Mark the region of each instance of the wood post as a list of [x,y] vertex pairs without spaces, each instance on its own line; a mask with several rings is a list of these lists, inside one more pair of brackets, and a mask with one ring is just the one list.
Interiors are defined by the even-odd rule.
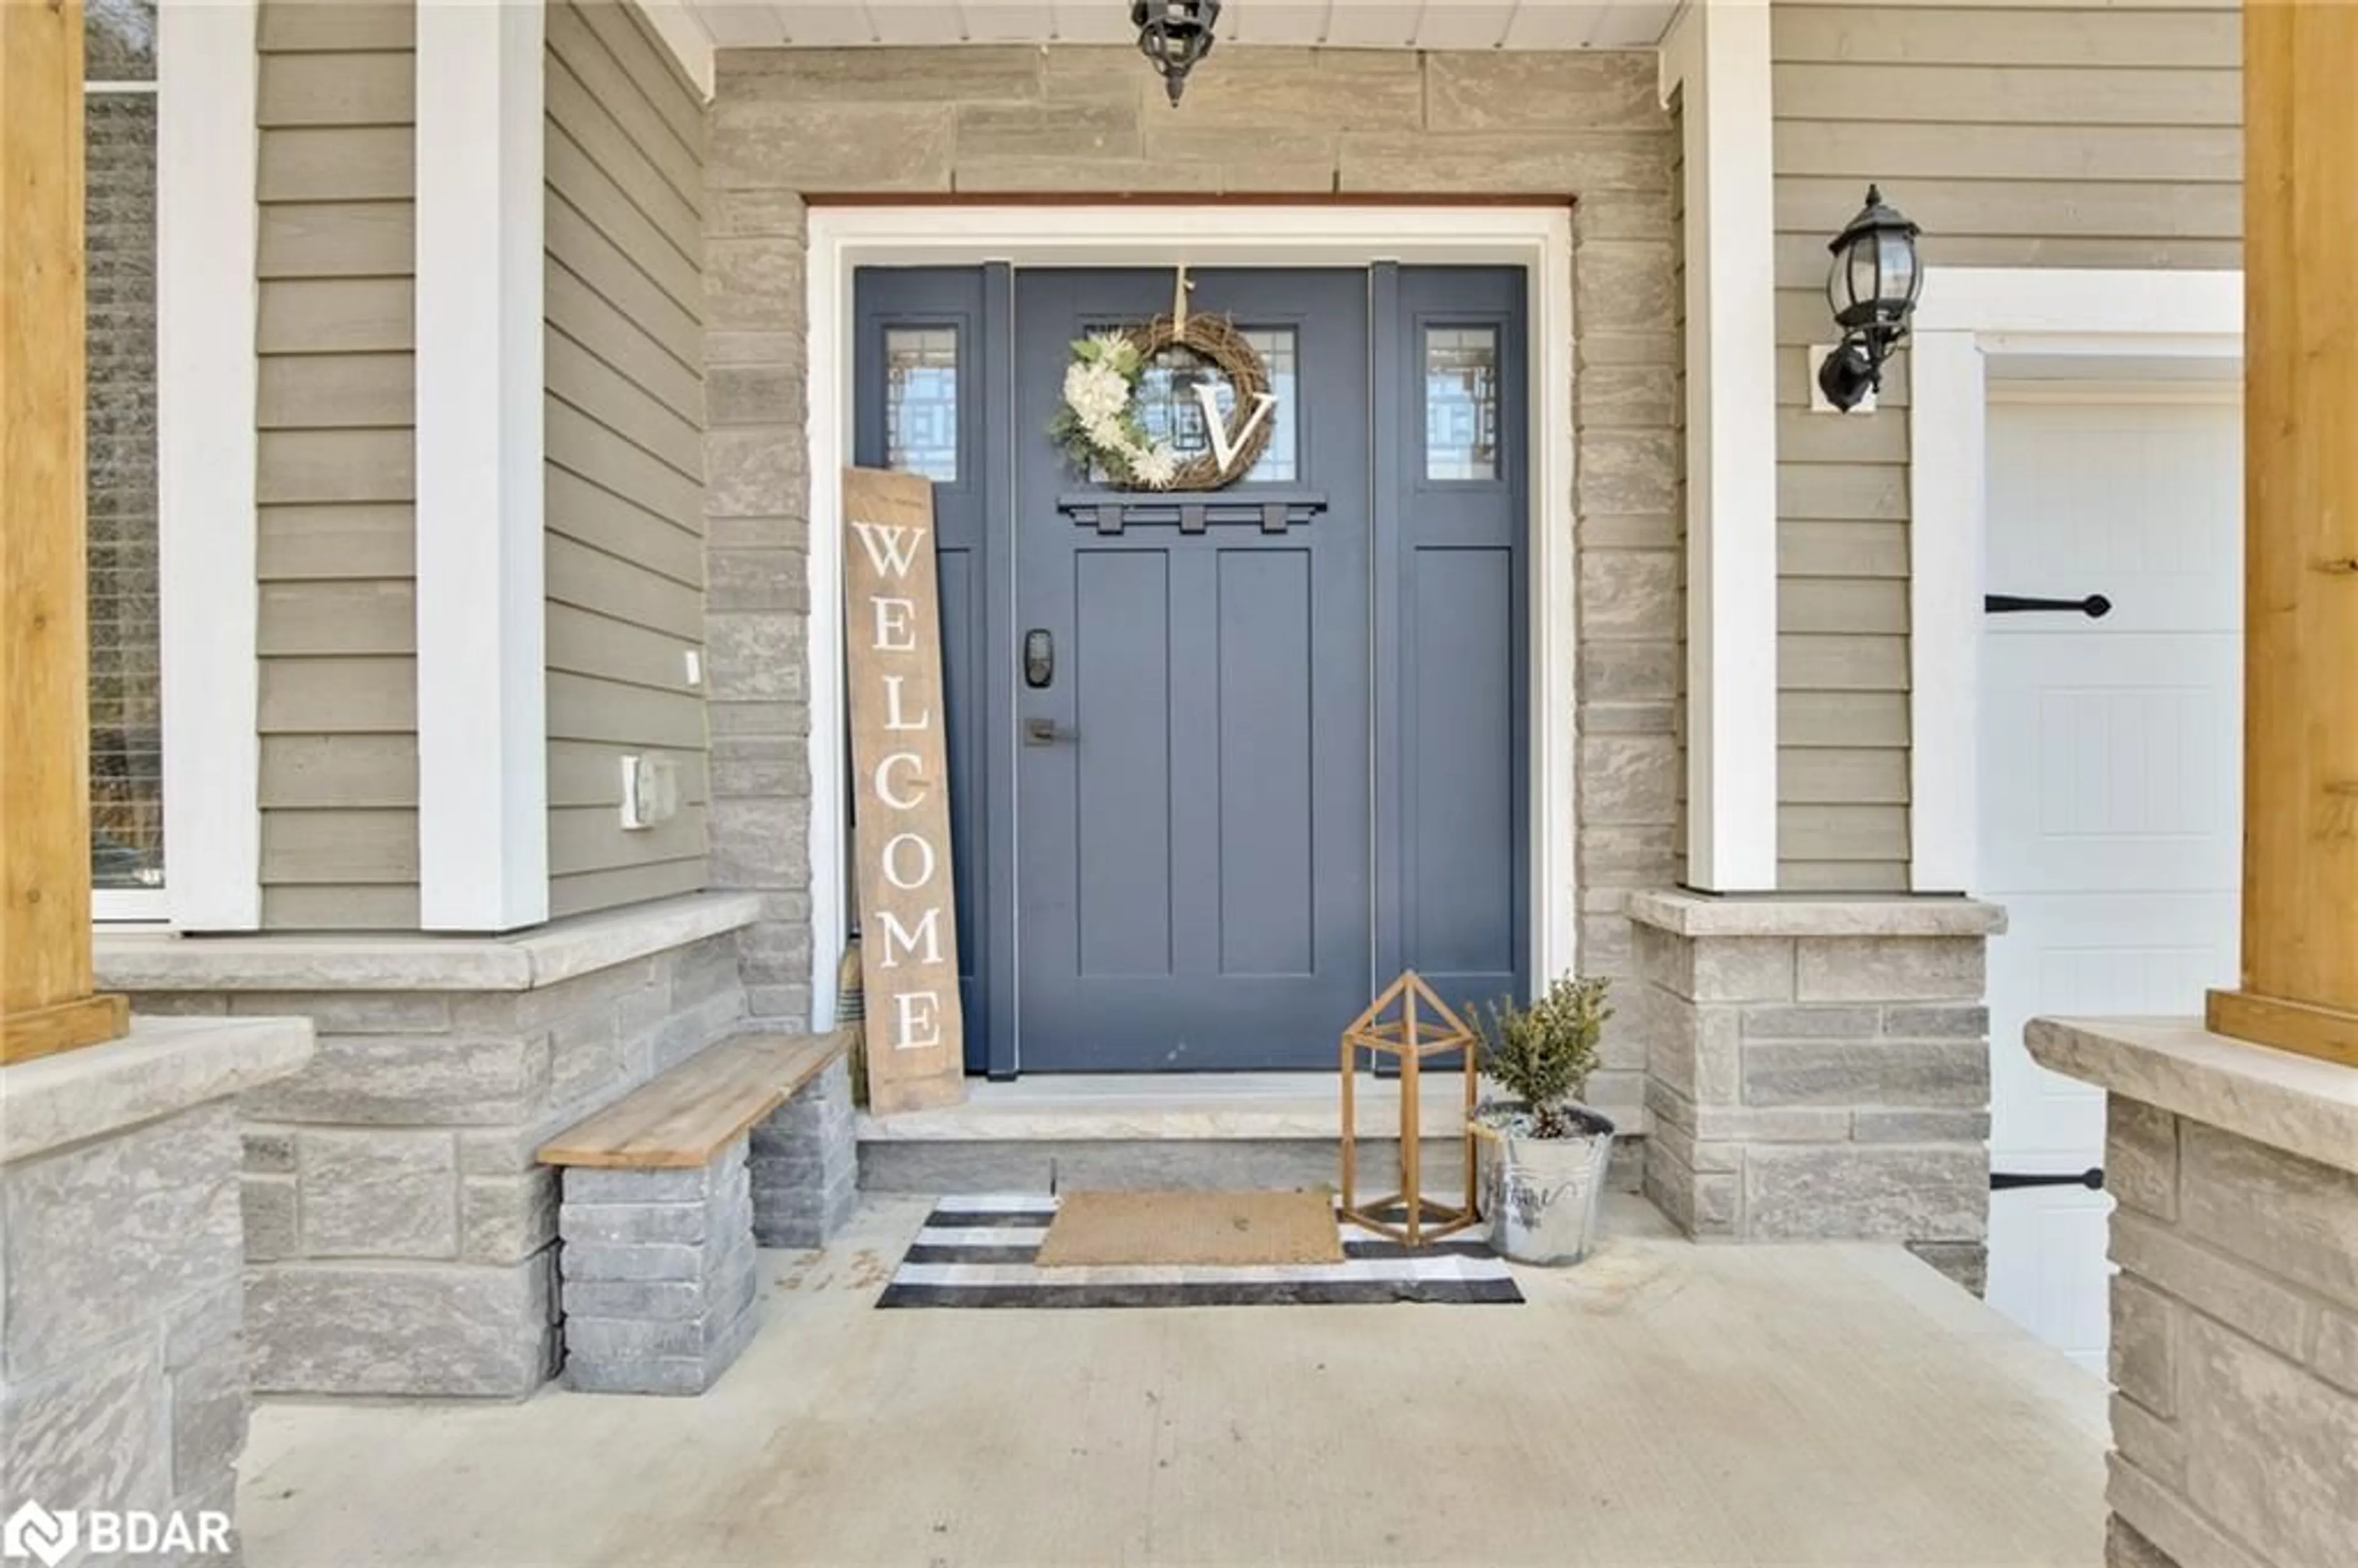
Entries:
[[2246,644],[2242,988],[2210,995],[2207,1023],[2215,1033],[2358,1065],[2358,99],[2348,80],[2358,53],[2358,5],[2253,0],[2244,8],[2246,381]]
[[5,686],[5,741],[0,758],[0,1064],[114,1039],[127,1025],[124,998],[92,995],[84,450],[82,13],[81,0],[0,0],[0,686]]

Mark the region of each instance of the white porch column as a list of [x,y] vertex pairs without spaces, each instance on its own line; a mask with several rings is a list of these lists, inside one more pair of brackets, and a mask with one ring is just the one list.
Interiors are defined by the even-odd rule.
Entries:
[[416,353],[417,703],[421,924],[431,930],[501,931],[545,921],[547,910],[543,460],[543,185],[544,9],[539,0],[491,5],[424,0],[416,12]]
[[1777,886],[1777,533],[1773,179],[1769,11],[1765,0],[1722,0],[1687,7],[1662,47],[1662,91],[1682,104],[1687,352],[1688,884],[1702,891],[1768,892]]
[[[261,923],[257,624],[257,77],[255,0],[221,0],[212,4],[165,4],[157,12],[157,318],[159,605],[166,871],[163,911],[181,931],[251,931]],[[111,913],[102,902],[98,914],[149,914],[136,905]]]

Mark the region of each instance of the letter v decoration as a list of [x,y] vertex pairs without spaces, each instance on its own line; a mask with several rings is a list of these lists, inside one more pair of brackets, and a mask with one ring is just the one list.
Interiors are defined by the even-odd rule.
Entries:
[[948,803],[938,587],[931,482],[918,476],[854,468],[843,475],[847,667],[855,785],[855,854],[860,901],[868,1104],[880,1116],[957,1103],[964,1098],[964,1031],[960,1002]]
[[1232,434],[1228,420],[1219,409],[1215,386],[1199,381],[1192,389],[1204,413],[1206,432],[1216,462],[1223,474],[1242,472],[1238,464],[1238,456],[1276,406],[1274,395],[1263,391],[1255,395],[1249,412],[1244,416],[1241,431]]

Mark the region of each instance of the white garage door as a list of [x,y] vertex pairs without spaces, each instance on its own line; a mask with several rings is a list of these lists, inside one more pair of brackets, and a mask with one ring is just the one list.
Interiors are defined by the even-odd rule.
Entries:
[[[2102,1094],[2033,1065],[2020,1042],[2025,1021],[2037,1014],[2196,1014],[2207,986],[2233,984],[2236,970],[2240,768],[2241,444],[2239,410],[2230,402],[2126,403],[2016,401],[1996,387],[1989,416],[1986,588],[1991,594],[2111,600],[2102,619],[2073,612],[1990,613],[1984,617],[1979,797],[1980,888],[2009,911],[2009,931],[1990,946],[1994,1170],[2009,1173],[2079,1173],[2102,1162]],[[1991,1194],[1991,1303],[2082,1364],[2103,1371],[2106,1332],[2105,1197],[2081,1187],[2030,1187]]]

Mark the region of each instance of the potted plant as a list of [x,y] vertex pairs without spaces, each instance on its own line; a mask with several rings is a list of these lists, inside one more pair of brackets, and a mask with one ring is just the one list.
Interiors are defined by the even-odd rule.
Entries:
[[1475,1112],[1481,1210],[1491,1222],[1492,1246],[1514,1260],[1542,1265],[1574,1264],[1587,1254],[1595,1235],[1615,1128],[1611,1120],[1578,1101],[1598,1060],[1602,1027],[1613,1014],[1606,1003],[1608,981],[1565,975],[1526,1009],[1509,998],[1466,1011],[1481,1043],[1480,1068],[1503,1094],[1484,1099]]

